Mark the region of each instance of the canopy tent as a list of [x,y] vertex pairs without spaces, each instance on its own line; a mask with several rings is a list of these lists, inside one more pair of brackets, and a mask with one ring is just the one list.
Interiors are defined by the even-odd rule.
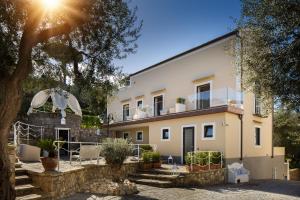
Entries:
[[60,109],[62,117],[61,121],[63,125],[64,124],[66,115],[65,109],[66,109],[68,105],[69,107],[75,114],[81,116],[82,118],[82,113],[81,108],[75,96],[70,93],[59,88],[51,88],[53,89],[49,89],[43,90],[39,92],[34,96],[32,100],[31,105],[27,113],[28,115],[34,111],[32,110],[43,106],[47,101],[49,97],[51,97],[53,104],[52,108],[52,112],[55,112],[56,109]]

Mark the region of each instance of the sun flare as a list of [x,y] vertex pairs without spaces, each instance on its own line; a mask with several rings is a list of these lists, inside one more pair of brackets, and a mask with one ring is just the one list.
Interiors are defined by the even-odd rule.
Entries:
[[43,4],[43,6],[47,9],[53,10],[54,9],[58,7],[59,7],[60,1],[61,0],[41,0]]

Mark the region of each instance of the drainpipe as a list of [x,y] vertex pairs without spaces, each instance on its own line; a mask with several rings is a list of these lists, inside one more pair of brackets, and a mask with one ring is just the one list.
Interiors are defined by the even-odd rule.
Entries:
[[271,152],[271,158],[274,158],[274,144],[273,140],[274,128],[274,100],[272,97],[272,123],[271,132],[272,130],[271,135],[272,133],[271,138],[271,144],[272,142],[271,149],[272,147]]
[[243,158],[243,115],[241,114],[237,115],[239,116],[240,122],[240,134],[241,132],[240,139],[240,159],[242,162]]

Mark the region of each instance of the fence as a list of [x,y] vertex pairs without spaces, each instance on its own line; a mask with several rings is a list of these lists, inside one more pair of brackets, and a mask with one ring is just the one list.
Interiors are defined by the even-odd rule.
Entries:
[[39,126],[28,124],[18,121],[13,125],[14,135],[14,144],[15,146],[19,145],[22,141],[23,140],[25,140],[27,144],[29,144],[31,140],[35,140],[38,138],[42,139],[43,137],[44,132],[44,128],[43,126]]

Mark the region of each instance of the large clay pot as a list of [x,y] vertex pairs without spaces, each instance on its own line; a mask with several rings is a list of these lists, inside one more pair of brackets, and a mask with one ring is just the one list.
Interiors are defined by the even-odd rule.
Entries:
[[41,161],[43,166],[46,172],[47,171],[55,171],[56,168],[58,164],[58,160],[57,158],[47,157],[41,157]]
[[143,163],[142,168],[145,170],[151,169],[153,167],[152,163]]
[[153,164],[153,168],[161,168],[161,161],[157,162],[154,162]]

